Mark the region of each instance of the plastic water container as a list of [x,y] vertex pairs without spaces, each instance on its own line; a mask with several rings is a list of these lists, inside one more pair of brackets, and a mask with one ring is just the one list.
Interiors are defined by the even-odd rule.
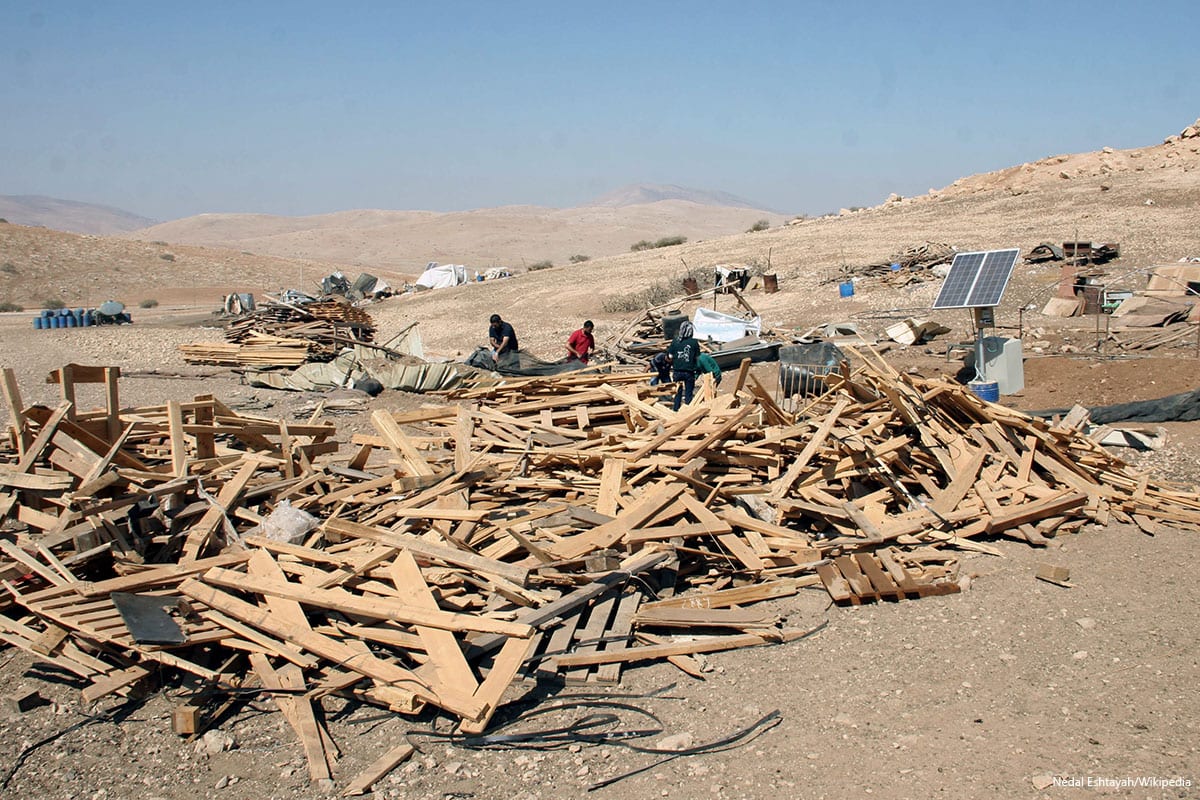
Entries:
[[48,319],[54,316],[54,312],[49,309],[44,309],[40,312],[40,316],[44,319]]
[[998,382],[992,381],[973,381],[968,383],[968,387],[972,393],[982,400],[993,403],[999,403],[999,386]]
[[847,281],[839,283],[839,294],[841,298],[848,298],[854,296],[854,285],[852,281]]
[[33,318],[33,328],[39,330],[44,328],[44,319],[40,316],[36,316],[38,317]]
[[668,314],[663,316],[661,322],[665,339],[669,340],[673,339],[682,325],[689,318],[683,314]]
[[72,315],[74,317],[75,321],[77,327],[83,327],[83,322],[84,308],[75,308]]
[[94,312],[91,310],[85,310],[83,317],[83,323],[85,327],[94,326]]
[[890,266],[891,271],[897,272],[901,270],[901,265],[898,263],[892,263]]

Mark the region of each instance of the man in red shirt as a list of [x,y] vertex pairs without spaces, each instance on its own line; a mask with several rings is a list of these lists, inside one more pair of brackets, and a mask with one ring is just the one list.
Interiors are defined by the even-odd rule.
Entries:
[[568,354],[567,361],[578,361],[584,364],[588,363],[590,351],[594,350],[595,344],[593,333],[594,326],[592,321],[588,320],[584,324],[582,328],[575,331],[569,338],[567,344]]

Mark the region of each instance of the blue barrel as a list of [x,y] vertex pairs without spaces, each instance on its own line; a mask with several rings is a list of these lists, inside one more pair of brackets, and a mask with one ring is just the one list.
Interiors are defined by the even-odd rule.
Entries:
[[33,327],[39,330],[43,328],[43,318],[40,316],[33,318]]
[[86,327],[94,325],[94,314],[93,310],[85,310],[83,316],[83,325]]
[[973,381],[968,383],[968,389],[979,398],[987,402],[995,403],[999,403],[999,392],[998,383],[993,381]]
[[76,327],[83,327],[83,322],[84,308],[75,308],[72,315],[75,319]]
[[64,318],[67,328],[73,328],[77,327],[77,324],[74,315],[69,315]]
[[56,315],[48,319],[51,328],[57,328],[61,327],[61,318]]
[[897,272],[901,270],[901,265],[898,263],[892,263],[890,266],[891,271]]
[[44,309],[40,312],[40,316],[45,319],[48,319],[54,316],[54,312],[49,309]]
[[839,294],[841,298],[846,298],[854,296],[854,285],[852,281],[847,281],[839,283]]

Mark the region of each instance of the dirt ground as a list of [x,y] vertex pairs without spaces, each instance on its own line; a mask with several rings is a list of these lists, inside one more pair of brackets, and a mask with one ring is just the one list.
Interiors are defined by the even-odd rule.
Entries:
[[[94,717],[118,706],[82,707],[77,686],[20,651],[0,651],[5,693],[36,689],[49,703],[22,714],[0,711],[0,774],[16,769],[0,797],[189,799],[199,792],[231,800],[336,796],[345,782],[408,733],[420,753],[376,786],[376,798],[710,797],[714,798],[843,797],[1193,797],[1200,770],[1199,620],[1186,610],[1200,603],[1200,587],[1190,576],[1196,533],[1167,530],[1153,537],[1117,524],[1057,538],[1046,551],[1003,540],[994,543],[1004,555],[963,554],[970,590],[957,595],[849,608],[830,607],[825,591],[809,590],[772,606],[791,626],[824,628],[798,643],[709,655],[707,678],[700,682],[663,663],[626,669],[620,687],[597,690],[528,684],[515,689],[496,723],[505,733],[567,727],[607,707],[590,706],[598,697],[655,715],[617,709],[618,729],[656,728],[699,744],[728,737],[777,710],[779,723],[731,750],[676,758],[589,794],[588,786],[661,759],[615,745],[563,742],[555,750],[467,749],[428,732],[448,730],[444,719],[409,719],[332,699],[324,705],[331,732],[342,751],[333,790],[310,785],[301,749],[279,714],[262,698],[250,696],[217,725],[233,742],[231,750],[172,735],[169,716],[181,689],[171,682],[116,720]],[[309,397],[246,388],[229,371],[183,366],[173,350],[181,342],[219,338],[203,309],[163,309],[127,327],[32,331],[24,314],[0,317],[5,365],[15,368],[27,402],[54,402],[56,388],[43,383],[47,369],[66,362],[122,364],[122,403],[129,407],[210,392],[269,416],[291,416]],[[1182,350],[1169,356],[1109,361],[1067,353],[1026,360],[1026,391],[1002,401],[1022,410],[1145,399],[1196,388],[1200,367],[1192,351]],[[1145,454],[1119,453],[1163,478],[1200,485],[1200,423],[1171,423],[1163,449]],[[957,370],[937,343],[887,353],[895,368],[933,374]],[[1070,568],[1073,588],[1062,588],[1033,579],[1040,562]],[[387,391],[367,407],[411,408],[429,399]],[[338,420],[345,433],[366,429],[365,414]],[[1046,785],[1052,776],[1080,780],[1085,788]],[[773,364],[754,368],[763,381],[774,381]],[[535,699],[547,713],[520,720]],[[1138,789],[1103,781],[1150,780]],[[27,747],[57,734],[56,738],[18,759]],[[403,316],[406,301],[398,299],[388,313]]]
[[[772,606],[791,626],[821,629],[802,641],[709,656],[703,682],[663,664],[630,667],[612,690],[530,685],[516,687],[492,729],[507,733],[572,727],[592,713],[616,713],[611,730],[655,729],[697,745],[729,737],[776,711],[778,716],[730,749],[666,760],[619,745],[566,740],[555,749],[467,749],[429,732],[448,730],[444,718],[409,719],[332,699],[324,705],[330,732],[342,751],[333,788],[309,785],[302,750],[282,718],[254,694],[217,725],[227,741],[188,742],[172,734],[169,720],[180,689],[171,684],[112,719],[114,704],[83,708],[77,686],[21,652],[0,649],[3,694],[35,689],[50,702],[19,715],[0,707],[1,797],[190,800],[199,794],[226,800],[334,797],[350,778],[408,733],[421,752],[375,787],[375,798],[646,798],[972,798],[1195,797],[1200,774],[1200,585],[1193,576],[1197,531],[1164,530],[1155,536],[1117,524],[1057,537],[1043,551],[1003,539],[993,542],[1002,555],[963,554],[970,587],[961,594],[851,608],[830,607],[825,591],[809,590]],[[754,264],[779,274],[780,293],[747,295],[768,328],[787,336],[830,322],[850,322],[871,339],[905,316],[930,316],[952,330],[930,344],[887,351],[889,364],[924,374],[955,373],[962,364],[946,358],[947,344],[972,338],[966,312],[929,312],[938,281],[895,286],[870,278],[855,282],[855,296],[841,299],[835,282],[843,268],[883,262],[904,248],[932,240],[976,250],[1082,239],[1122,242],[1122,257],[1106,267],[1108,284],[1142,286],[1147,266],[1200,255],[1200,138],[1140,150],[1061,156],[962,181],[928,196],[769,231],[611,258],[386,301],[370,308],[384,339],[417,320],[429,354],[456,358],[483,342],[487,316],[498,311],[515,324],[524,348],[554,360],[570,332],[591,317],[602,345],[614,341],[631,322],[629,313],[604,311],[613,301],[660,283],[674,285],[691,268],[722,263]],[[191,305],[178,264],[215,265],[219,279],[193,278],[214,290],[242,277],[250,288],[273,286],[298,267],[260,262],[266,276],[255,281],[239,258],[172,247],[173,263],[152,243],[133,255],[107,240],[83,239],[30,245],[10,282],[45,273],[22,297],[105,295],[111,274],[54,283],[56,258],[83,270],[100,244],[152,273],[126,268],[119,278],[131,301],[159,296],[160,308],[136,313],[133,327],[33,331],[29,314],[0,314],[1,365],[15,369],[26,402],[55,402],[46,372],[67,362],[121,365],[123,406],[149,405],[209,392],[253,413],[294,419],[310,396],[247,388],[226,370],[186,367],[176,353],[177,344],[221,339],[208,305]],[[996,314],[1002,334],[1024,338],[1026,389],[1001,401],[1023,411],[1158,398],[1200,386],[1200,360],[1195,341],[1119,359],[1091,319],[1061,320],[1040,315],[1058,280],[1058,268],[1020,265]],[[1200,422],[1163,424],[1167,442],[1157,451],[1113,451],[1158,479],[1200,486]],[[414,408],[430,399],[387,391],[355,416],[337,418],[342,438],[366,428],[369,410]],[[1034,580],[1040,563],[1070,568],[1071,589]],[[643,766],[652,768],[588,793],[589,786]],[[523,718],[521,699],[538,700],[544,714]],[[765,383],[775,385],[774,366],[754,370]]]

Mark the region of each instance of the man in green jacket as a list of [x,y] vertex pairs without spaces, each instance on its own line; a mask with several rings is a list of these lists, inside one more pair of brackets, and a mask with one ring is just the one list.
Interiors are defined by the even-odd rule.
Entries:
[[697,360],[698,375],[708,374],[712,376],[714,388],[719,386],[722,376],[722,372],[719,366],[713,357],[707,353],[701,352]]

